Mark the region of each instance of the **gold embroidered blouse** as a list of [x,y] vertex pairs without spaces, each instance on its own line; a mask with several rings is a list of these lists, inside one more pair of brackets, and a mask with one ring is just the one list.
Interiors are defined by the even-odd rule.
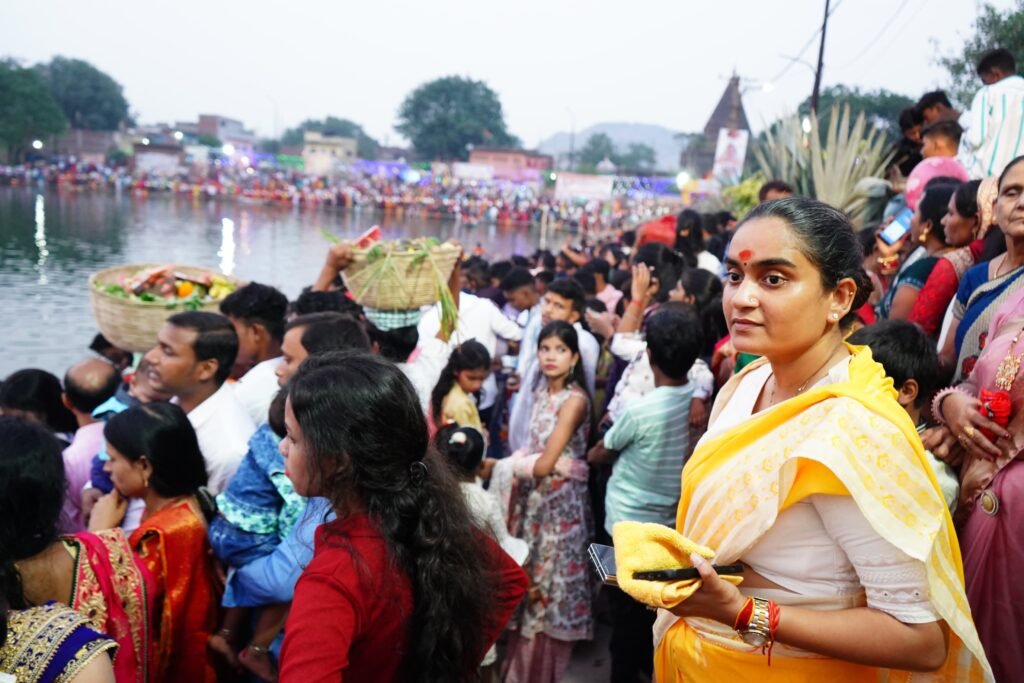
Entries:
[[63,683],[72,679],[95,658],[103,655],[113,656],[116,644],[108,638],[90,629],[86,619],[66,606],[55,603],[9,613],[6,640],[0,651],[0,672],[12,674],[19,683]]

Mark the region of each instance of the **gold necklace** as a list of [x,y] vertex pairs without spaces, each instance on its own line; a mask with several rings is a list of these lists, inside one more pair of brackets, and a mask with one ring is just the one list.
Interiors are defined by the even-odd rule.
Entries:
[[[829,355],[821,366],[812,374],[807,378],[803,384],[798,387],[796,392],[793,397],[800,395],[807,388],[811,381],[813,379],[829,364],[836,352],[835,348]],[[772,372],[772,381],[773,385],[770,394],[770,405],[775,405],[775,391],[777,387],[777,380]]]
[[1012,387],[1019,371],[1024,357],[1024,352],[1015,356],[1014,354],[1017,343],[1024,331],[1024,327],[1022,327],[1012,340],[1006,355],[1002,360],[998,368],[994,384],[995,383],[996,388],[1009,392]]

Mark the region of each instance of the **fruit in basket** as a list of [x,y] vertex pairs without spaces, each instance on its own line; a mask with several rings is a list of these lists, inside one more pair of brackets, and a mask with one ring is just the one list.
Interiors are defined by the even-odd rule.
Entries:
[[[461,248],[455,243],[444,244],[434,237],[393,240],[382,240],[379,228],[375,226],[357,240],[353,251],[354,259],[344,272],[345,282],[353,298],[360,304],[382,310],[400,310],[418,308],[424,305],[439,304],[442,331],[448,336],[453,332],[458,322],[458,309],[448,283],[454,263],[461,253]],[[321,233],[333,243],[341,242],[338,238],[322,229]]]
[[219,275],[206,275],[195,277],[175,270],[170,266],[160,266],[139,271],[132,275],[121,277],[118,282],[96,283],[96,288],[110,295],[134,301],[164,303],[169,309],[181,306],[187,310],[198,310],[204,303],[221,300],[236,289],[235,283]]

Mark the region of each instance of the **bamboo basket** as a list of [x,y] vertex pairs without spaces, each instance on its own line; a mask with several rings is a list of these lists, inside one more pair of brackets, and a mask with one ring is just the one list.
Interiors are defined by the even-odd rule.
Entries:
[[[157,333],[168,317],[188,309],[178,303],[148,302],[126,299],[99,290],[96,285],[119,283],[124,277],[134,275],[140,271],[158,267],[162,264],[134,264],[105,269],[90,275],[88,284],[93,312],[100,331],[115,347],[134,352],[146,352],[155,345]],[[229,280],[238,281],[209,269],[176,264],[169,266],[172,270],[198,279],[208,275],[219,275]],[[219,300],[202,303],[198,311],[219,312]]]
[[424,252],[390,252],[371,262],[368,256],[370,249],[354,249],[351,264],[342,273],[346,286],[360,305],[380,310],[411,310],[438,303],[441,288],[447,288],[449,279],[460,256],[461,247],[448,243],[443,243]]

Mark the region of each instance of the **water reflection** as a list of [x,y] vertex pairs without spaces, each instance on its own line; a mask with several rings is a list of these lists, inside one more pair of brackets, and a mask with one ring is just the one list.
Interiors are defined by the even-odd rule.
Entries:
[[35,201],[35,234],[34,239],[38,254],[36,264],[36,269],[39,273],[38,280],[38,285],[47,285],[47,280],[45,268],[46,262],[49,252],[47,248],[45,224],[45,200],[43,194],[37,194]]
[[99,269],[129,263],[181,263],[219,269],[245,280],[255,280],[274,285],[293,298],[317,276],[328,244],[320,230],[351,239],[378,222],[387,238],[430,236],[460,239],[469,249],[480,242],[492,258],[533,251],[537,243],[537,233],[510,226],[468,227],[416,217],[383,216],[372,211],[343,211],[331,208],[300,212],[288,206],[254,206],[164,197],[141,200],[128,193],[92,194],[40,193],[24,188],[0,188],[0,317],[4,353],[0,358],[0,378],[21,367],[42,367],[59,375],[87,353],[88,344],[96,331],[89,303],[87,277]]
[[[228,275],[232,275],[235,268],[235,252],[234,229],[234,221],[226,217],[221,220],[222,227],[221,234],[221,245],[217,255],[221,258],[219,265],[221,273]],[[246,216],[243,215],[243,222]]]

